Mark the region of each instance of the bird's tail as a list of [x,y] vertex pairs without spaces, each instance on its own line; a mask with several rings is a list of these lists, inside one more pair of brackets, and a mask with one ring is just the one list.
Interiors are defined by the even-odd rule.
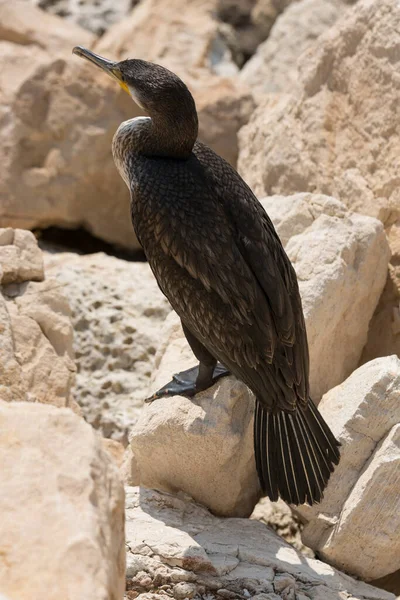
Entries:
[[257,471],[261,486],[264,492],[272,501],[276,501],[279,496],[288,503],[297,505],[306,503],[311,504],[321,501],[323,495],[323,491],[336,464],[338,464],[340,456],[338,448],[340,446],[310,398],[307,409],[299,409],[291,413],[282,411],[275,413],[269,413],[260,402],[256,400],[254,423],[254,445]]

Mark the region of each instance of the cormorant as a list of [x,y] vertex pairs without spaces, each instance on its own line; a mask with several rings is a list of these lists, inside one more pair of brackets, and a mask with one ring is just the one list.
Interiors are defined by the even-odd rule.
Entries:
[[186,338],[199,362],[199,366],[178,374],[152,398],[175,394],[191,395],[212,385],[216,379],[231,372],[255,393],[254,442],[256,466],[262,490],[274,501],[280,496],[289,504],[317,503],[339,458],[338,443],[309,396],[309,360],[307,336],[296,275],[270,219],[253,193],[233,167],[198,140],[198,119],[194,99],[182,80],[162,66],[136,59],[114,62],[101,57],[82,47],[75,47],[73,52],[100,67],[116,80],[149,116],[135,118],[121,123],[113,139],[112,148],[115,163],[131,194],[131,213],[134,230],[160,287],[181,319]]

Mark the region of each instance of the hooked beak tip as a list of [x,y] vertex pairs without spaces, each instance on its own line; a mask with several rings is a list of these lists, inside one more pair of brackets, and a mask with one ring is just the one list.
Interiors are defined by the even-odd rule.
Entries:
[[87,49],[81,46],[77,46],[73,48],[72,53],[80,57],[85,59],[99,67],[115,78],[119,79],[118,74],[119,70],[116,62],[102,57]]

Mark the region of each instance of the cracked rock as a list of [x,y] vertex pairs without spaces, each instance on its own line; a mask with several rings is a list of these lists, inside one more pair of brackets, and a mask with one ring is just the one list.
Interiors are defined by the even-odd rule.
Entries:
[[25,600],[39,599],[56,600],[71,598],[91,600],[122,599],[125,586],[124,492],[117,469],[102,447],[101,439],[92,428],[68,409],[23,402],[8,403],[0,401],[0,515],[1,562],[0,575],[0,589],[12,599]]
[[68,302],[59,283],[54,279],[44,279],[42,254],[33,235],[29,232],[21,230],[0,229],[0,267],[3,273],[0,289],[0,399],[10,401],[17,399],[77,408],[71,397],[71,388],[74,380],[75,370],[72,346],[73,333]]
[[277,20],[265,42],[259,45],[254,55],[245,65],[240,74],[240,78],[259,96],[263,94],[289,92],[296,88],[298,76],[297,65],[299,56],[311,46],[320,35],[329,29],[346,10],[346,4],[340,0],[302,0],[297,2],[293,2]]
[[343,381],[358,365],[368,334],[368,326],[385,284],[390,253],[388,244],[382,225],[375,219],[346,211],[346,207],[333,198],[318,194],[303,193],[287,197],[273,196],[260,200],[273,222],[295,269],[299,282],[310,350],[310,373],[311,397],[317,402],[325,392]]
[[101,253],[81,256],[70,253],[60,253],[56,255],[46,254],[46,271],[58,281],[69,300],[72,312],[71,317],[74,328],[74,342],[77,370],[76,384],[72,394],[81,407],[86,420],[108,437],[127,443],[128,431],[137,419],[140,412],[153,369],[155,352],[160,337],[159,329],[170,310],[170,305],[159,290],[148,264],[140,262],[127,262]]
[[400,361],[398,357],[392,356],[373,360],[357,369],[344,383],[328,392],[323,398],[319,406],[324,418],[328,420],[337,439],[342,443],[340,463],[333,473],[326,489],[323,501],[316,507],[301,506],[296,510],[307,522],[302,533],[304,543],[317,551],[321,557],[340,568],[366,580],[375,580],[400,569],[400,509],[399,488],[400,454]]
[[[291,598],[296,589],[296,598],[343,600],[350,597],[354,600],[395,600],[394,595],[354,579],[315,559],[307,559],[262,523],[246,519],[223,519],[213,516],[203,507],[183,498],[142,488],[127,487],[126,492],[126,532],[128,575],[127,590],[135,589],[142,594],[153,593],[156,580],[158,586],[168,585],[174,572],[175,589],[179,584],[177,580],[181,572],[181,581],[187,585],[187,574],[192,573],[191,588],[196,587],[198,593],[208,594],[212,597],[258,598],[264,600]],[[132,572],[141,572],[142,588],[137,587],[131,582]],[[231,565],[225,570],[220,572],[219,567],[224,562]],[[279,595],[272,592],[279,589]],[[157,579],[157,572],[162,574]]]
[[268,98],[253,114],[250,121],[240,132],[239,170],[258,196],[312,191],[325,193],[338,198],[353,210],[378,218],[388,227],[400,217],[400,200],[398,151],[400,135],[399,107],[400,103],[398,36],[400,25],[400,3],[396,0],[360,0],[302,56],[299,62],[299,83],[294,92],[276,100],[274,106]]

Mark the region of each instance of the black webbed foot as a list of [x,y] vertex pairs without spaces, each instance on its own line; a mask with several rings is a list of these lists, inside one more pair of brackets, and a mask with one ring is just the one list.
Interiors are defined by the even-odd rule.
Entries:
[[203,369],[196,366],[184,371],[174,374],[172,380],[161,388],[151,396],[144,401],[148,404],[159,398],[178,395],[189,397],[193,397],[197,393],[210,387],[222,377],[229,375],[230,373],[222,364],[218,363],[210,373],[207,378]]

